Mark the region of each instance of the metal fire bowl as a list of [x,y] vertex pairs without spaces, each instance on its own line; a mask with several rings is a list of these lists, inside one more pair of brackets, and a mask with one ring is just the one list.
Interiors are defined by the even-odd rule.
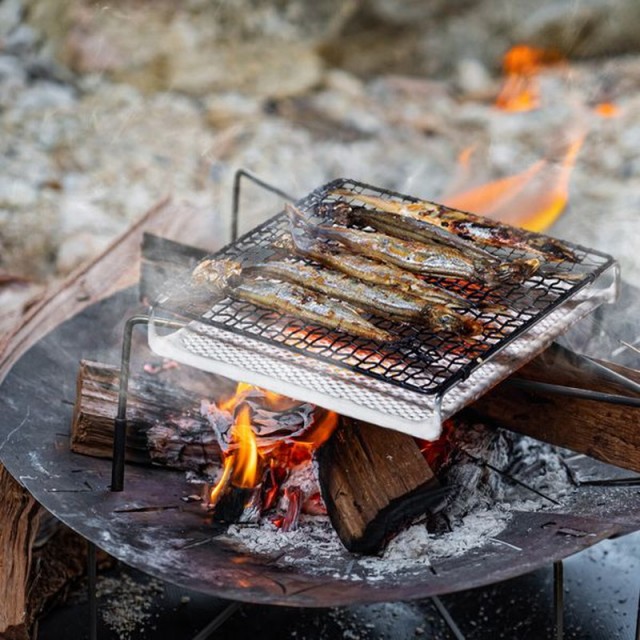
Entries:
[[[83,357],[118,364],[123,322],[135,309],[136,293],[130,289],[93,306],[59,326],[27,352],[12,369],[0,387],[0,461],[53,514],[70,527],[123,562],[168,582],[228,599],[291,606],[328,606],[414,599],[486,585],[520,575],[581,550],[606,538],[640,529],[640,493],[637,487],[584,487],[577,491],[568,509],[538,513],[517,512],[498,539],[513,546],[491,541],[460,556],[434,562],[436,574],[419,561],[413,569],[371,580],[353,574],[353,556],[345,552],[326,562],[322,576],[278,564],[278,558],[238,553],[218,540],[206,514],[196,505],[189,505],[180,499],[194,490],[185,483],[183,474],[162,469],[128,466],[124,493],[109,492],[110,462],[71,454],[68,442],[78,362]],[[609,477],[621,472],[599,464],[600,474]]]

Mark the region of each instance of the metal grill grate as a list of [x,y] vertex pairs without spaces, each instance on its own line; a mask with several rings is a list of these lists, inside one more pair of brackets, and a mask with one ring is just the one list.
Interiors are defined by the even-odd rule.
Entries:
[[[438,438],[442,420],[454,414],[538,354],[577,321],[617,295],[618,264],[606,254],[568,243],[578,261],[554,263],[553,268],[562,272],[562,277],[541,271],[522,284],[489,288],[456,279],[426,278],[476,301],[508,305],[510,313],[467,312],[484,325],[484,336],[478,341],[465,341],[450,334],[439,333],[370,316],[370,321],[400,337],[393,345],[382,345],[308,323],[229,298],[218,300],[204,314],[201,307],[185,302],[184,291],[169,289],[154,308],[153,317],[175,312],[192,321],[185,328],[165,336],[152,322],[149,333],[149,344],[156,353],[212,372],[251,383],[358,418],[427,439]],[[263,261],[275,255],[274,243],[289,232],[289,222],[282,212],[218,252],[214,257],[239,260],[245,265]],[[414,202],[418,199],[341,178],[317,189],[296,204],[312,220],[317,219],[316,208],[335,199],[331,192],[340,188],[403,202]],[[523,255],[520,251],[492,248],[489,252],[505,260]]]

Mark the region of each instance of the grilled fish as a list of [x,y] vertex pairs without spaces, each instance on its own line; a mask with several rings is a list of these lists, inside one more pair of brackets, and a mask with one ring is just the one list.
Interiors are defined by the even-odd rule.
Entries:
[[471,213],[463,212],[425,201],[410,203],[361,194],[347,190],[339,189],[332,193],[354,199],[387,212],[401,215],[416,219],[435,226],[462,239],[482,245],[518,249],[544,258],[551,261],[562,261],[577,262],[578,259],[574,252],[561,241],[543,236],[530,233]]
[[355,221],[369,226],[380,232],[405,240],[429,244],[438,243],[443,243],[457,248],[468,256],[472,256],[484,264],[491,264],[499,275],[498,279],[503,282],[518,283],[523,282],[539,270],[541,261],[536,258],[501,261],[487,251],[440,228],[412,217],[355,206],[343,202],[339,202],[321,206],[325,209],[320,212],[332,214],[333,219],[342,224]]
[[292,235],[296,233],[296,227],[303,230],[309,235],[319,235],[337,242],[358,253],[383,262],[392,264],[415,273],[457,278],[488,284],[494,284],[511,276],[509,272],[498,270],[493,263],[476,258],[466,256],[456,248],[436,243],[427,243],[404,240],[380,233],[363,231],[337,225],[311,225],[301,212],[291,205],[286,205],[286,210],[293,227]]
[[357,307],[373,314],[401,322],[410,322],[426,326],[433,331],[449,331],[461,335],[480,335],[483,326],[475,320],[462,316],[444,305],[429,303],[414,296],[391,288],[364,282],[352,277],[326,268],[281,261],[274,261],[251,266],[248,270],[249,273],[291,282],[353,304]]
[[473,303],[461,296],[426,282],[414,273],[404,270],[394,265],[380,262],[363,256],[342,251],[335,251],[325,243],[296,233],[293,239],[285,238],[277,242],[277,248],[282,249],[290,254],[295,253],[303,257],[311,259],[321,264],[368,283],[391,287],[412,295],[426,302],[443,305],[452,309],[469,309],[474,307]]
[[391,343],[398,340],[387,331],[376,326],[360,316],[358,312],[347,304],[337,302],[324,295],[287,282],[276,282],[246,278],[238,285],[229,290],[231,297],[242,300],[322,326],[343,331],[352,335],[380,342]]
[[248,278],[242,274],[243,269],[241,263],[231,260],[217,260],[207,259],[196,266],[192,274],[192,282],[194,286],[206,287],[219,295],[228,295],[235,299],[250,302],[258,306],[293,316],[326,327],[343,331],[352,335],[381,342],[390,343],[398,340],[388,332],[376,326],[364,318],[352,306],[332,300],[324,295],[293,284]]

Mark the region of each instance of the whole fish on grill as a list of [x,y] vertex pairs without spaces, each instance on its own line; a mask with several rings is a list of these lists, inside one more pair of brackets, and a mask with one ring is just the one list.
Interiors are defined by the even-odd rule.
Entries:
[[336,189],[333,194],[344,196],[375,207],[385,212],[402,215],[428,223],[465,240],[483,245],[516,249],[540,256],[551,261],[561,261],[578,262],[578,258],[572,250],[559,240],[538,235],[479,216],[426,201],[410,202],[401,202],[397,200],[389,200],[381,197],[362,194],[344,189]]
[[304,230],[307,235],[324,237],[336,241],[355,252],[386,263],[390,263],[414,273],[457,278],[491,285],[508,280],[512,275],[508,269],[504,269],[492,262],[464,254],[457,248],[438,243],[415,242],[376,232],[369,232],[338,225],[314,225],[307,221],[302,213],[291,205],[286,205],[285,209],[292,224],[292,236],[295,232],[296,227]]
[[379,210],[374,210],[340,201],[322,204],[319,208],[319,214],[328,216],[340,224],[347,224],[355,222],[369,226],[378,231],[405,240],[430,244],[435,243],[443,243],[457,248],[467,255],[493,265],[500,274],[500,281],[516,283],[523,282],[539,270],[541,261],[536,258],[526,259],[522,258],[502,261],[484,249],[438,227],[413,217]]
[[481,335],[482,325],[474,319],[465,317],[442,304],[429,303],[407,293],[390,288],[360,281],[356,278],[322,267],[317,267],[297,262],[273,261],[251,266],[245,271],[250,274],[287,281],[348,302],[367,312],[396,321],[422,325],[433,331],[449,331],[459,335]]
[[237,261],[208,259],[198,264],[192,273],[192,283],[196,286],[205,286],[219,295],[225,294],[235,299],[250,302],[260,307],[296,317],[309,322],[332,329],[336,329],[355,336],[386,343],[397,341],[396,337],[365,319],[350,305],[333,300],[325,295],[294,284],[253,278],[242,275],[242,266]]
[[444,305],[453,309],[470,309],[475,306],[472,302],[462,296],[426,282],[414,273],[404,270],[394,265],[381,262],[358,254],[354,254],[343,251],[336,251],[325,243],[316,239],[309,238],[301,234],[297,234],[292,238],[283,238],[275,244],[276,248],[283,250],[289,254],[294,254],[311,259],[323,265],[336,270],[365,282],[395,288],[427,302]]

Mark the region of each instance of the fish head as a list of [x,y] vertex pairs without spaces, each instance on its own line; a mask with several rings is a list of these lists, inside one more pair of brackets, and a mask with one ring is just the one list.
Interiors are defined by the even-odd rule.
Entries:
[[540,267],[540,260],[535,258],[529,259],[518,259],[500,263],[496,268],[496,276],[498,281],[509,283],[519,283],[523,282],[537,272]]
[[226,288],[231,280],[240,276],[242,272],[242,266],[240,262],[234,260],[226,259],[214,260],[216,259],[205,259],[198,264],[192,272],[191,277],[192,283],[197,286],[205,286],[211,289],[217,289],[222,290]]
[[449,332],[457,336],[472,337],[481,335],[483,327],[481,323],[474,318],[464,316],[454,311],[443,305],[432,305],[425,311],[433,328],[438,331],[444,331]]

